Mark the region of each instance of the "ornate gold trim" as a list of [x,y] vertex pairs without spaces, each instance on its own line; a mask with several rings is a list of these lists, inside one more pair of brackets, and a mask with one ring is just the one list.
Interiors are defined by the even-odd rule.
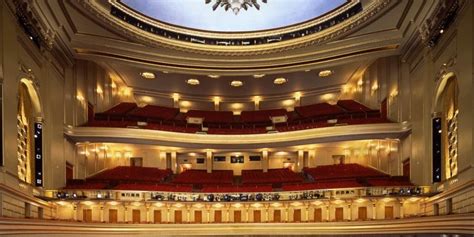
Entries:
[[176,50],[207,55],[230,56],[238,56],[259,55],[282,52],[312,45],[319,45],[344,36],[367,23],[382,11],[398,3],[398,1],[382,0],[375,0],[367,5],[362,12],[334,26],[320,32],[294,39],[268,44],[244,46],[226,46],[204,45],[165,38],[139,29],[128,24],[112,16],[109,11],[101,3],[96,0],[91,0],[85,1],[81,0],[77,0],[73,2],[79,5],[81,5],[83,9],[92,14],[107,25],[127,37],[148,45],[156,47],[164,47]]

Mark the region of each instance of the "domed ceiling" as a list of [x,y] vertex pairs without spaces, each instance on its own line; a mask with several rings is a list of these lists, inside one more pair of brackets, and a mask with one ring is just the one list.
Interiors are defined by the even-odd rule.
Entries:
[[141,14],[158,21],[178,26],[200,30],[208,31],[227,32],[243,32],[267,30],[284,27],[308,21],[322,16],[350,2],[346,0],[268,0],[266,4],[259,0],[256,1],[259,7],[258,11],[255,6],[247,7],[247,10],[242,9],[236,14],[229,7],[227,12],[224,4],[218,5],[213,12],[213,6],[218,2],[245,2],[242,0],[231,0],[225,1],[215,0],[209,1],[209,4],[205,4],[205,0],[181,0],[177,1],[171,0],[121,0],[120,2],[129,8]]

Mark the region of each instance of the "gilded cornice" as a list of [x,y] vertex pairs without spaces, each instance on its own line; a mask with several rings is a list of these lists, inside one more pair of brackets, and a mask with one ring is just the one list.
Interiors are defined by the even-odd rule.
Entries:
[[[259,55],[282,52],[286,51],[314,45],[320,45],[340,38],[372,21],[378,15],[385,10],[398,3],[398,1],[382,0],[375,0],[365,6],[362,12],[334,26],[320,32],[306,36],[289,40],[269,44],[242,46],[227,46],[205,45],[181,41],[158,36],[135,27],[114,17],[110,14],[109,9],[107,9],[96,0],[77,0],[73,2],[80,6],[88,12],[91,13],[108,27],[114,29],[129,38],[150,46],[157,47],[163,47],[186,52],[206,55],[221,56],[242,56]],[[252,34],[264,34],[264,32],[254,33]],[[207,32],[206,34],[220,34]],[[282,31],[285,29],[278,29]]]

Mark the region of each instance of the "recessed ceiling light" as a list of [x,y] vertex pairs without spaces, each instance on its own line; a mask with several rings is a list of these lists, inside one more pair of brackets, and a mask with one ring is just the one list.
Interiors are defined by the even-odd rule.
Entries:
[[231,81],[230,85],[234,87],[239,87],[243,86],[243,82],[238,80],[235,80]]
[[161,71],[165,74],[168,74],[170,72],[166,71]]
[[312,70],[310,69],[307,69],[303,71],[307,72],[310,72]]
[[213,78],[220,78],[220,75],[213,74],[209,74],[208,77]]
[[150,72],[142,72],[139,74],[143,77],[141,78],[148,79],[155,79],[156,77],[154,73]]
[[187,80],[186,79],[186,83],[190,85],[195,86],[200,84],[200,81],[198,79],[192,78]]
[[265,74],[254,74],[253,77],[256,78],[261,78],[265,76]]
[[287,79],[282,77],[281,77],[274,79],[273,83],[277,85],[281,85],[287,83]]
[[333,73],[333,71],[331,70],[324,70],[320,71],[318,75],[320,76],[318,77],[327,77],[332,75]]

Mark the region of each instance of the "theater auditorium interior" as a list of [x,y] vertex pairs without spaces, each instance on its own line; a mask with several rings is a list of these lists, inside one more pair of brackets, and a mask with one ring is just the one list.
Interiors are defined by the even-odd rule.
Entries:
[[470,236],[474,235],[473,68],[473,1],[466,0],[66,0],[1,0],[0,5],[0,235],[13,236],[270,236]]

